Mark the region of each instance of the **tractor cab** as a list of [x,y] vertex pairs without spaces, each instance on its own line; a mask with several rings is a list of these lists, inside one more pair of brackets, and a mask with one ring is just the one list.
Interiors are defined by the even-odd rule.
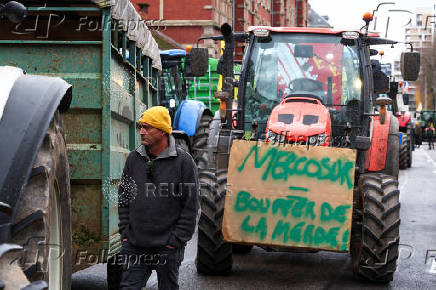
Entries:
[[390,98],[378,98],[379,94],[389,92],[389,78],[381,70],[369,69],[372,63],[370,58],[373,46],[387,44],[396,45],[396,41],[380,38],[377,34],[354,31],[339,31],[330,29],[289,27],[250,27],[249,51],[246,55],[244,65],[246,73],[243,84],[239,84],[239,110],[244,112],[238,119],[239,129],[250,130],[253,124],[257,124],[257,131],[266,133],[263,140],[270,141],[307,143],[314,145],[328,145],[336,147],[357,147],[353,142],[357,136],[368,136],[372,120],[369,116],[376,114],[376,105],[383,104],[378,110],[384,114],[385,101]]
[[[252,122],[257,122],[260,132],[266,132],[265,141],[302,142],[317,145],[332,145],[335,136],[343,136],[345,131],[357,135],[361,133],[363,124],[362,113],[365,107],[368,111],[373,105],[368,98],[364,98],[364,92],[369,90],[369,83],[364,81],[371,77],[368,71],[363,69],[367,60],[360,33],[327,29],[301,28],[253,27],[250,31],[250,53],[246,63],[247,77],[240,107],[246,112],[241,120],[244,130],[250,130]],[[277,134],[284,137],[276,137]]]
[[159,84],[159,90],[160,104],[170,109],[170,111],[174,118],[174,108],[178,107],[181,102],[186,99],[187,93],[184,69],[183,64],[186,57],[186,51],[181,49],[170,49],[166,50],[160,51],[162,66],[162,71],[161,80]]

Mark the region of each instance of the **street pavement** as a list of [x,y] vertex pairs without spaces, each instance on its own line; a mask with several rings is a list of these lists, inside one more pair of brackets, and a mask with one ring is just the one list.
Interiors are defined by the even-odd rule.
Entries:
[[[227,276],[202,276],[197,274],[195,265],[196,247],[196,234],[188,244],[180,271],[179,285],[181,289],[286,289],[428,289],[436,289],[436,151],[429,151],[427,146],[422,146],[414,151],[412,168],[400,171],[400,199],[401,203],[400,252],[397,271],[392,282],[384,285],[370,284],[363,284],[353,280],[351,257],[345,254],[327,252],[309,253],[271,253],[255,246],[249,254],[234,255],[233,273]],[[106,289],[106,267],[103,263],[73,274],[73,290],[93,290]],[[147,284],[147,289],[158,289],[156,276],[154,272]]]

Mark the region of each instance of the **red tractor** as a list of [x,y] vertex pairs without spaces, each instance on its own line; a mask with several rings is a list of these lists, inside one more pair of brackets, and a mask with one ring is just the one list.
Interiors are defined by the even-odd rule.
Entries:
[[[390,108],[393,114],[397,117],[399,125],[399,129],[401,137],[400,142],[399,165],[399,169],[406,169],[411,167],[412,163],[412,152],[414,148],[413,142],[415,142],[414,138],[411,114],[408,110],[408,102],[409,94],[404,93],[403,82],[399,82],[393,81],[390,84],[390,91],[385,95],[392,99],[392,104]],[[372,60],[373,70],[378,70],[376,69],[380,67],[378,61]]]
[[399,122],[399,129],[402,134],[402,143],[400,147],[400,164],[399,162],[400,169],[410,168],[412,164],[412,152],[414,148],[413,142],[415,142],[414,138],[411,114],[408,110],[408,101],[410,95],[406,93],[408,91],[408,87],[404,87],[406,82],[398,82],[398,94],[394,97],[393,95],[393,108]]
[[[359,31],[343,31],[321,28],[281,27],[250,27],[246,37],[236,36],[226,23],[221,28],[226,45],[223,58],[223,91],[216,94],[221,100],[219,126],[213,121],[209,141],[209,167],[199,172],[202,185],[201,214],[198,231],[197,271],[202,274],[213,275],[230,273],[232,266],[232,252],[249,252],[253,245],[257,245],[269,251],[291,251],[297,248],[291,244],[278,246],[262,242],[235,241],[222,233],[229,231],[222,224],[229,221],[226,215],[231,208],[226,197],[227,178],[236,178],[228,174],[229,166],[236,159],[229,160],[234,139],[257,139],[263,149],[275,143],[296,143],[308,146],[324,146],[317,149],[337,151],[338,148],[348,148],[355,152],[354,183],[351,193],[350,234],[342,237],[346,247],[332,251],[348,252],[352,255],[354,275],[357,279],[376,282],[392,281],[398,259],[400,212],[398,181],[399,131],[398,120],[385,110],[391,102],[391,98],[375,96],[389,91],[389,79],[382,71],[371,71],[370,47],[374,45],[393,44],[397,42]],[[238,84],[234,81],[232,67],[235,38],[244,39],[247,45],[245,52],[242,71]],[[417,78],[419,70],[419,53],[403,53],[403,79],[413,80]],[[297,246],[299,252],[308,248],[311,252],[325,248],[322,244],[308,247]],[[266,159],[257,155],[256,148],[255,167],[260,168]],[[238,90],[237,107],[234,106],[233,89],[237,84]],[[272,199],[275,194],[269,190],[270,195],[262,196],[263,201]],[[318,199],[330,198],[319,193]],[[368,16],[365,20],[367,30],[370,20]],[[252,180],[253,183],[262,185],[262,181]],[[245,229],[258,230],[245,224]],[[281,164],[286,167],[287,158]],[[239,140],[236,146],[243,146]],[[254,204],[260,202],[253,199]]]

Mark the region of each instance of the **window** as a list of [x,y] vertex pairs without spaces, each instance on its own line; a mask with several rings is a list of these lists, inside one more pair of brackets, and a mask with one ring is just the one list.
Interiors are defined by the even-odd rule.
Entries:
[[422,14],[416,14],[416,25],[418,26],[422,26]]
[[148,9],[150,5],[148,3],[142,2],[143,3],[139,2],[137,4],[138,6],[140,11],[138,12],[147,13],[148,13]]

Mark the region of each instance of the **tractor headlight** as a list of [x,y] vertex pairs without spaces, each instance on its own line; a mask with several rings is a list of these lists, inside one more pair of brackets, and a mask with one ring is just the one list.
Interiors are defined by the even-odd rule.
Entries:
[[285,135],[279,134],[276,133],[270,130],[269,130],[267,134],[267,141],[271,142],[272,143],[284,143],[285,141]]
[[315,136],[310,136],[309,139],[309,145],[318,145],[318,140],[317,135],[313,135]]
[[321,145],[325,143],[327,138],[327,135],[324,131],[324,133],[318,135],[318,144]]
[[327,138],[327,134],[325,132],[320,134],[311,136],[308,138],[309,144],[310,145],[314,146],[319,145],[321,145],[325,143]]

